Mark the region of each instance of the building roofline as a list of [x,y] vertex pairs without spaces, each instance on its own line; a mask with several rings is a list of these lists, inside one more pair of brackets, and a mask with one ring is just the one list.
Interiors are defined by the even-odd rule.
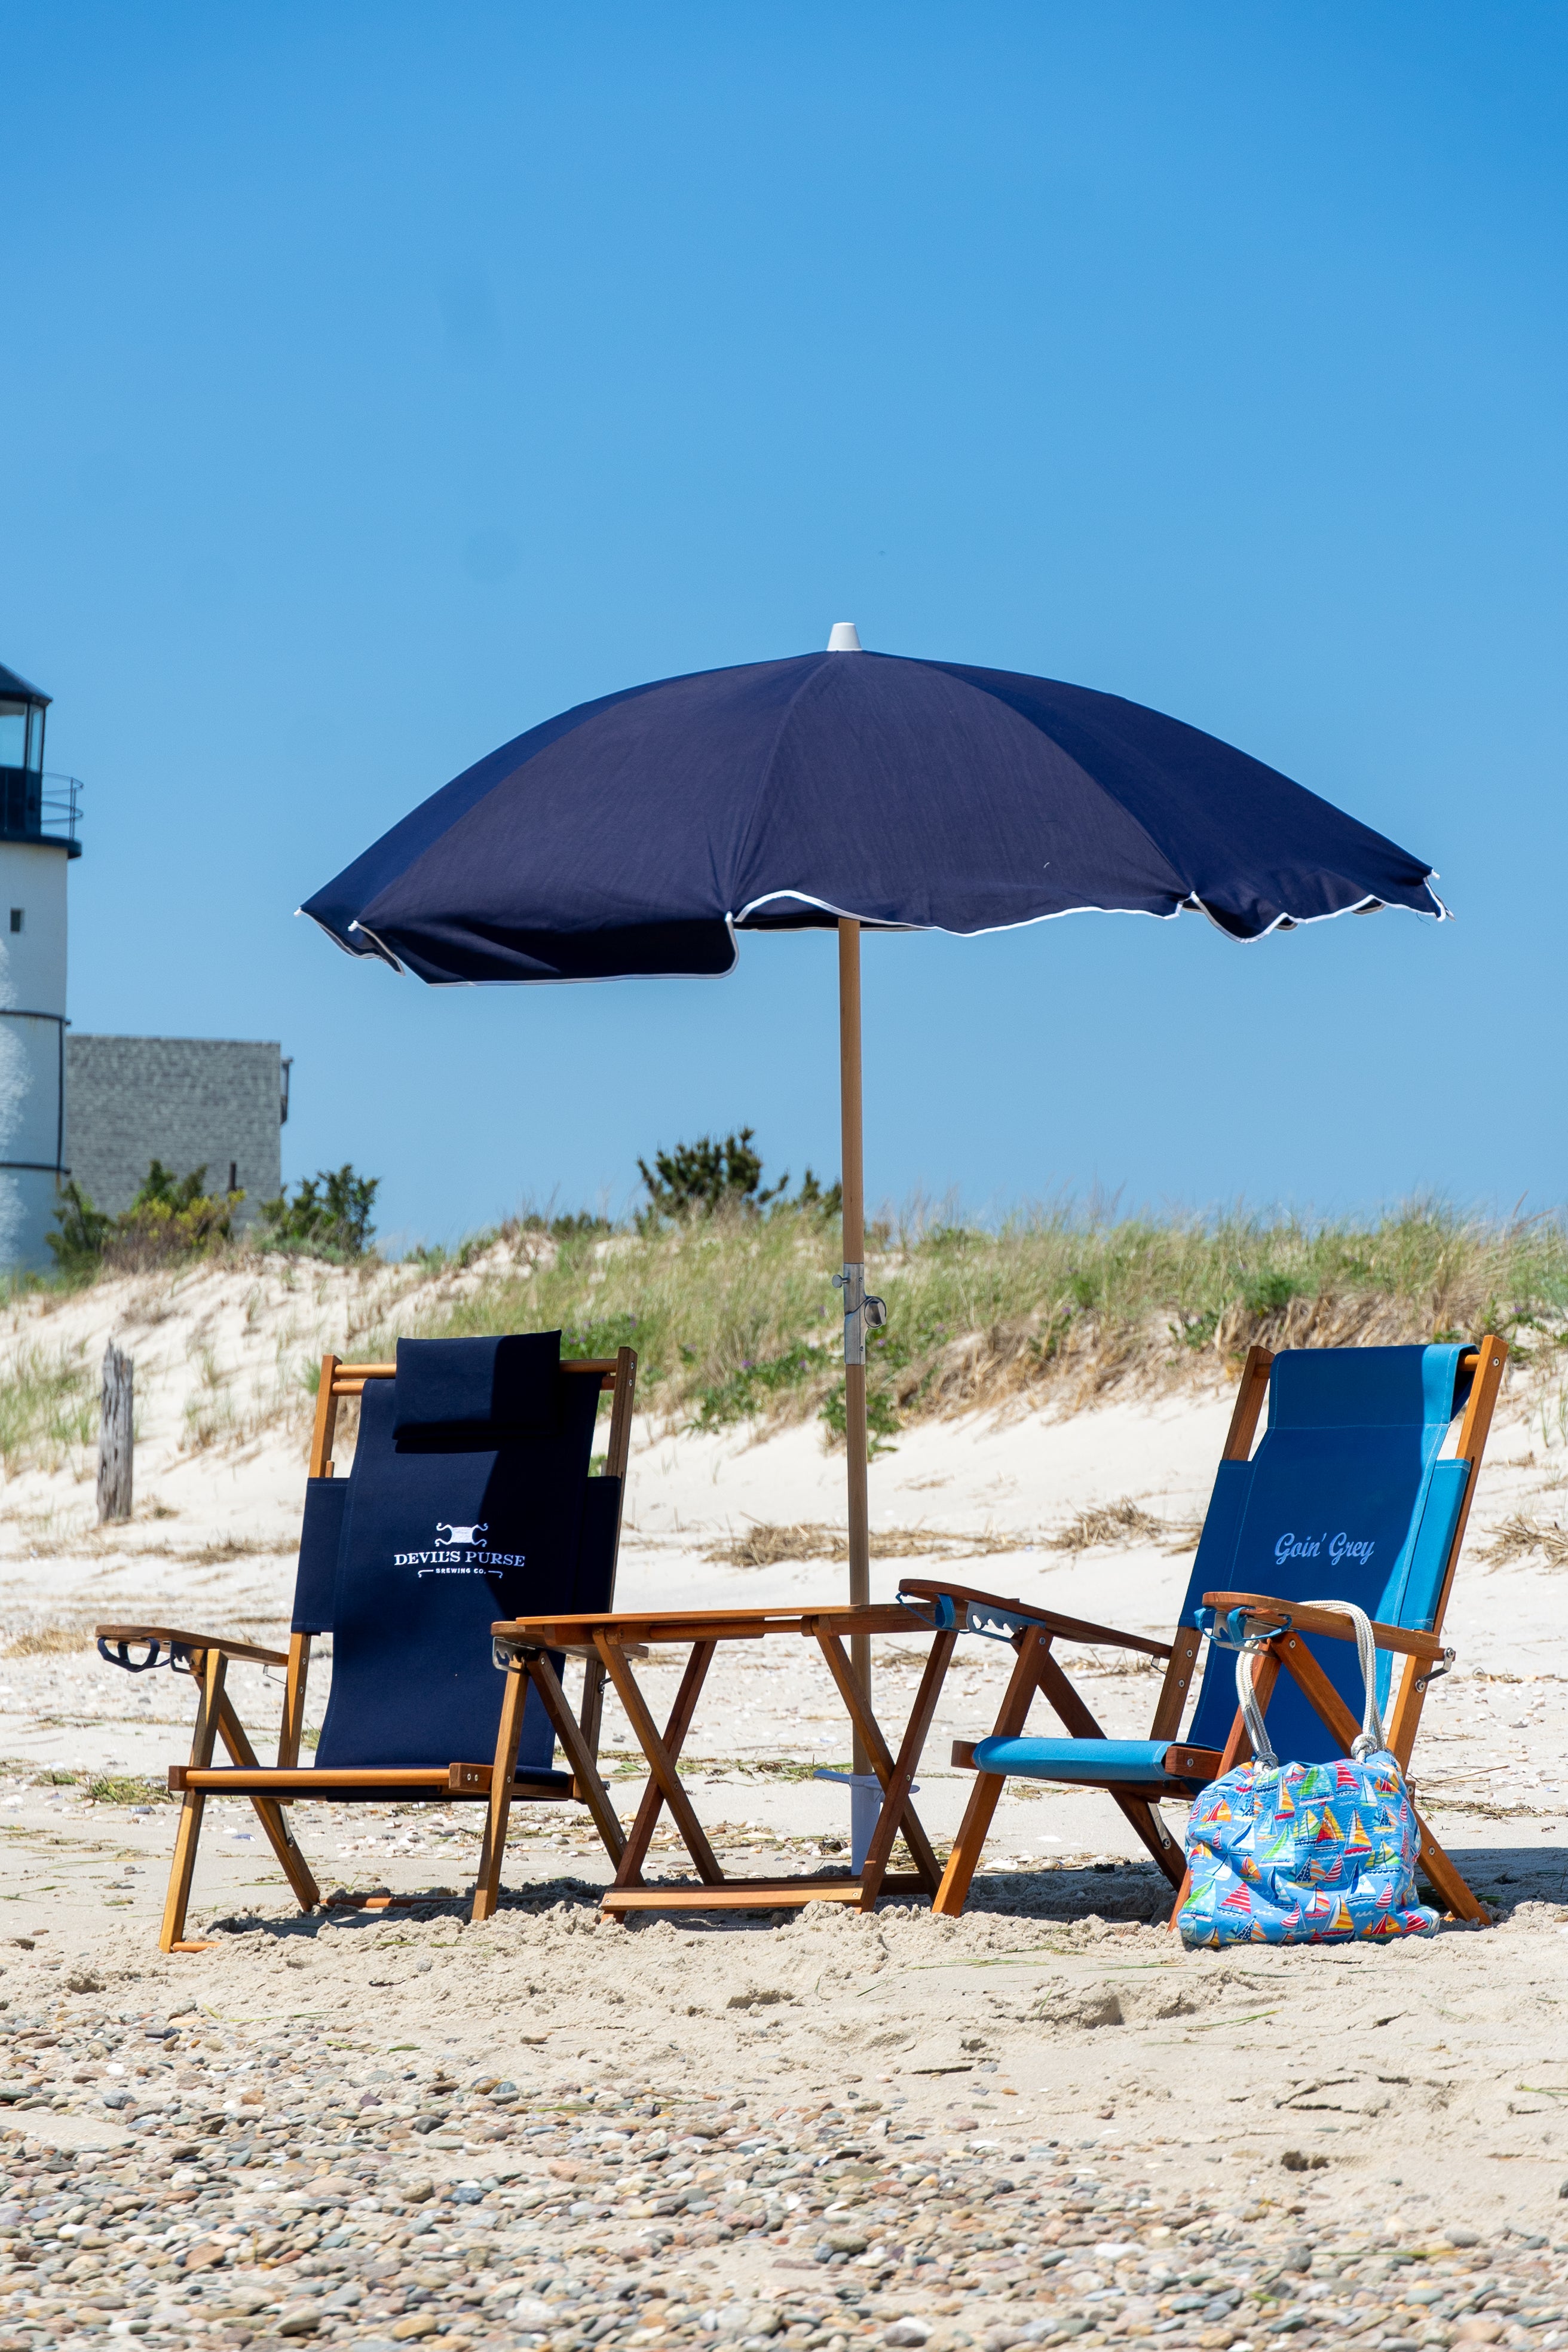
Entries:
[[239,1045],[280,1049],[282,1041],[267,1039],[212,1038],[121,1033],[103,1033],[87,1032],[72,1027],[72,1042],[83,1041],[187,1045]]

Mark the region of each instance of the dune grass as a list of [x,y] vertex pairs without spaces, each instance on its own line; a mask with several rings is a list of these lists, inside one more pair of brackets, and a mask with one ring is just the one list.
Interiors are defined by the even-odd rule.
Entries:
[[70,1450],[95,1444],[98,1433],[98,1404],[86,1364],[79,1350],[53,1350],[23,1343],[0,1363],[0,1461],[7,1476],[23,1467],[37,1465],[55,1470]]
[[172,1801],[166,1782],[139,1775],[106,1774],[88,1780],[86,1793],[90,1801],[112,1805],[142,1807],[169,1804]]
[[[888,1300],[888,1326],[868,1339],[871,1428],[881,1442],[918,1418],[1028,1400],[1071,1411],[1114,1392],[1223,1373],[1255,1339],[1277,1346],[1412,1342],[1500,1330],[1520,1354],[1551,1356],[1568,1329],[1568,1230],[1555,1217],[1493,1224],[1420,1203],[1364,1223],[1255,1217],[1100,1220],[1048,1212],[1014,1218],[994,1230],[953,1223],[878,1228],[867,1279]],[[655,1408],[701,1429],[818,1416],[831,1433],[844,1424],[840,1306],[830,1284],[840,1249],[837,1223],[794,1209],[609,1234],[519,1234],[513,1267],[489,1275],[424,1328],[456,1335],[562,1326],[570,1355],[610,1355],[623,1343],[639,1351],[639,1395]]]
[[94,1636],[86,1623],[73,1625],[51,1624],[24,1632],[12,1640],[0,1654],[5,1659],[75,1654],[91,1646]]

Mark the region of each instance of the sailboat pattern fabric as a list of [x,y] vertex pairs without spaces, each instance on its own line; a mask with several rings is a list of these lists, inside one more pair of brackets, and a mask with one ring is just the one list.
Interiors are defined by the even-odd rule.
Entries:
[[1185,1836],[1192,1889],[1178,1919],[1187,1948],[1237,1944],[1386,1940],[1436,1932],[1437,1914],[1416,1901],[1415,1869],[1420,1833],[1394,1755],[1378,1748],[1356,1762],[1244,1764],[1204,1789],[1193,1806]]

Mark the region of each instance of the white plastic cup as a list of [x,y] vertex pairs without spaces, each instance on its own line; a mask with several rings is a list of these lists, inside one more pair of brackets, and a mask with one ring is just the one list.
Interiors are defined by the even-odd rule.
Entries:
[[[815,1779],[837,1781],[849,1787],[851,1805],[851,1853],[852,1874],[858,1878],[863,1873],[866,1858],[882,1806],[882,1786],[875,1774],[845,1773],[820,1768],[814,1774]],[[910,1794],[918,1793],[918,1788],[911,1786]]]

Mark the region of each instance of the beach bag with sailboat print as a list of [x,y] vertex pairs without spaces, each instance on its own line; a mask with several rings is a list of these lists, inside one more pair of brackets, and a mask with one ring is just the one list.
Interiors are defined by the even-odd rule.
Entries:
[[1253,1686],[1253,1656],[1263,1642],[1245,1643],[1237,1661],[1237,1687],[1254,1753],[1252,1759],[1205,1788],[1193,1805],[1185,1838],[1192,1887],[1177,1923],[1185,1947],[1382,1940],[1436,1932],[1438,1915],[1417,1901],[1414,1876],[1420,1834],[1396,1759],[1387,1749],[1376,1703],[1375,1651],[1370,1621],[1355,1605],[1334,1600],[1310,1605],[1338,1610],[1353,1620],[1366,1696],[1363,1727],[1349,1758],[1311,1764],[1281,1763],[1271,1748]]

